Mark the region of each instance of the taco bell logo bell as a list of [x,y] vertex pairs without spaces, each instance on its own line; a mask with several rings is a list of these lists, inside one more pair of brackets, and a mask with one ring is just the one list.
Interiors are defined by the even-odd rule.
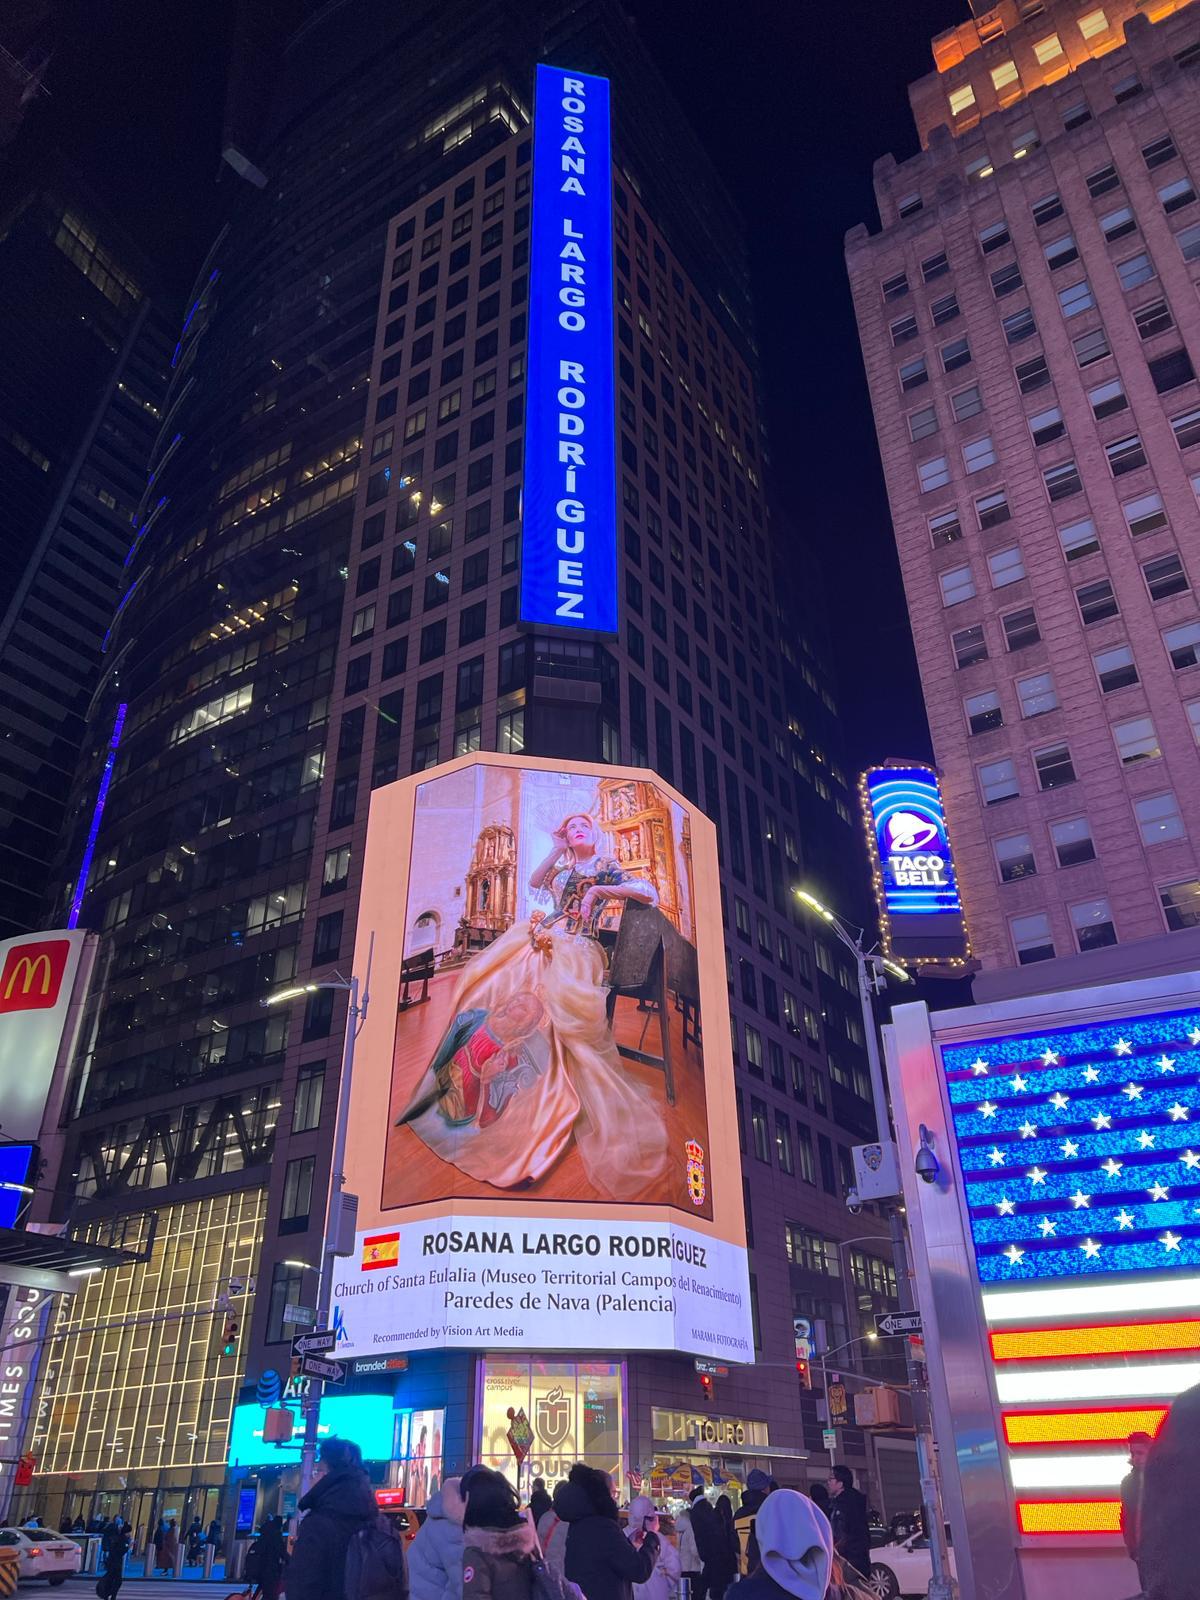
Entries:
[[939,828],[935,820],[911,811],[900,811],[891,816],[885,824],[887,837],[887,851],[889,855],[905,854],[938,846],[939,840]]

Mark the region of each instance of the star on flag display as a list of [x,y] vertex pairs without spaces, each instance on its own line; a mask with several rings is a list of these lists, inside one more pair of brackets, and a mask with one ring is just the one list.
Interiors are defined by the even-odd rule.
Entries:
[[1126,1441],[1132,1431],[1155,1433],[1174,1395],[1200,1381],[1200,1010],[1190,1009],[941,1047],[976,1266],[981,1289],[1011,1479],[1022,1533],[1116,1533],[1119,1528],[1119,1483],[1128,1469]]

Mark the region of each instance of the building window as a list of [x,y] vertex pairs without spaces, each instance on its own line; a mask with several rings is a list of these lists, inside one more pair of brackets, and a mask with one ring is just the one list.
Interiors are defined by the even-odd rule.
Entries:
[[1132,765],[1147,760],[1160,758],[1162,754],[1152,720],[1149,716],[1138,716],[1113,725],[1112,733],[1121,765]]
[[1123,206],[1101,217],[1100,226],[1106,240],[1112,243],[1137,231],[1137,226],[1130,208]]
[[320,1124],[322,1108],[325,1071],[325,1061],[303,1065],[299,1070],[293,1109],[291,1129],[294,1134],[315,1130]]
[[1200,880],[1193,879],[1159,888],[1159,897],[1168,931],[1180,931],[1184,929],[1200,926]]
[[1080,587],[1075,592],[1081,618],[1085,626],[1119,615],[1119,608],[1110,582],[1106,578]]
[[1152,601],[1156,602],[1186,591],[1190,587],[1178,553],[1171,553],[1142,564],[1142,572]]
[[1157,392],[1163,394],[1190,382],[1196,377],[1190,356],[1186,349],[1180,348],[1148,361],[1148,369]]
[[1102,692],[1106,694],[1138,683],[1138,675],[1131,650],[1126,644],[1094,654],[1093,661]]
[[1034,43],[1034,53],[1039,64],[1045,66],[1064,54],[1063,48],[1057,33],[1053,33]]
[[990,253],[1010,242],[1010,231],[1006,221],[1000,220],[979,230],[979,239],[981,250],[984,254]]
[[770,1139],[768,1119],[768,1110],[766,1104],[756,1097],[751,1097],[751,1126],[755,1159],[770,1165]]
[[1165,300],[1158,299],[1134,310],[1133,319],[1140,338],[1144,341],[1172,328],[1174,324],[1172,316]]
[[1163,529],[1168,526],[1168,520],[1161,497],[1158,493],[1153,491],[1123,504],[1122,508],[1131,535],[1138,536]]
[[1062,216],[1064,211],[1060,196],[1056,193],[1052,193],[1033,203],[1031,209],[1033,218],[1036,226],[1040,227]]
[[279,1230],[281,1234],[305,1231],[308,1225],[311,1202],[315,1157],[309,1156],[289,1161],[285,1169]]
[[523,752],[525,747],[524,721],[525,715],[523,708],[503,713],[497,717],[497,750],[502,753],[518,754]]
[[933,327],[943,326],[956,319],[960,314],[960,308],[955,294],[953,292],[931,302],[930,310]]
[[935,549],[961,540],[962,532],[960,521],[957,511],[948,511],[931,516],[928,523],[931,543]]
[[899,218],[904,219],[920,212],[923,208],[923,199],[919,192],[915,192],[902,197],[899,201],[897,207]]
[[957,668],[962,669],[987,659],[988,653],[982,624],[977,624],[952,634],[952,644]]
[[1128,401],[1119,377],[1088,390],[1088,399],[1096,419],[1101,420],[1127,409]]
[[1175,237],[1183,258],[1185,262],[1193,262],[1200,258],[1200,223],[1194,223],[1180,231]]
[[1056,709],[1059,704],[1051,672],[1044,672],[1017,680],[1017,688],[1023,717],[1027,719],[1045,714]]
[[1058,865],[1065,868],[1084,863],[1095,859],[1096,853],[1088,819],[1082,816],[1074,818],[1062,819],[1050,823],[1050,833]]
[[945,456],[937,456],[919,464],[917,469],[921,492],[926,493],[950,483],[948,460]]
[[1043,471],[1043,478],[1048,498],[1053,503],[1064,500],[1082,491],[1082,485],[1076,462],[1071,460]]
[[1002,325],[1007,343],[1011,346],[1020,343],[1025,339],[1036,334],[1037,328],[1032,310],[1028,307],[1024,307],[1002,319]]
[[892,343],[894,347],[917,337],[919,332],[915,315],[911,314],[890,323],[890,330]]
[[966,698],[964,705],[969,728],[971,734],[979,734],[1003,727],[1003,717],[998,694],[989,690]]
[[1075,782],[1076,776],[1069,750],[1065,743],[1035,752],[1033,758],[1040,790],[1047,791]]
[[897,300],[907,295],[909,291],[909,287],[906,272],[902,272],[882,281],[881,286],[882,294],[885,301]]
[[986,805],[992,805],[1019,794],[1015,764],[1009,757],[998,761],[984,764],[977,768],[981,792]]
[[938,432],[939,426],[935,407],[931,405],[908,415],[908,427],[911,441],[915,443]]
[[1134,800],[1134,810],[1143,842],[1149,846],[1184,837],[1185,829],[1174,793],[1167,792]]
[[975,95],[973,87],[968,83],[951,90],[948,96],[949,107],[953,117],[958,117],[975,105]]
[[1014,261],[1006,264],[989,275],[994,298],[998,300],[1023,287],[1023,281],[1018,264]]
[[[980,392],[977,384],[951,395],[951,402],[956,422],[962,422],[982,412],[983,404]],[[976,468],[968,465],[968,470],[977,470]]]
[[968,473],[977,472],[995,464],[996,456],[993,442],[990,436],[984,436],[979,439],[966,444],[962,448],[964,464]]
[[1058,298],[1064,317],[1072,318],[1093,307],[1094,302],[1088,281],[1083,279],[1058,291]]
[[789,1263],[809,1271],[831,1277],[841,1277],[840,1255],[836,1241],[825,1237],[799,1224],[785,1223],[785,1252]]
[[1200,657],[1200,622],[1193,621],[1165,631],[1163,635],[1164,642],[1174,670],[1181,671],[1196,665]]
[[345,887],[347,881],[351,855],[351,846],[347,844],[337,846],[327,851],[324,857],[321,894],[328,894]]
[[900,384],[902,391],[907,392],[923,385],[928,381],[928,373],[924,357],[919,356],[899,367]]
[[1011,514],[1005,492],[998,490],[977,498],[975,504],[977,518],[980,529],[985,531],[1009,520]]
[[1153,279],[1157,275],[1148,255],[1144,252],[1117,264],[1117,273],[1123,289],[1127,291],[1132,290]]
[[1120,181],[1114,166],[1109,163],[1088,175],[1085,181],[1090,194],[1093,198],[1097,198],[1116,189],[1119,185]]
[[777,1158],[780,1171],[787,1175],[793,1175],[795,1171],[795,1164],[790,1117],[785,1113],[775,1110],[775,1138]]
[[290,1340],[294,1332],[294,1325],[284,1320],[287,1306],[304,1303],[303,1289],[305,1274],[302,1270],[277,1262],[274,1266],[271,1286],[266,1340],[268,1344]]
[[922,261],[921,266],[923,281],[928,283],[933,281],[949,272],[949,265],[946,253],[941,251]]
[[947,374],[968,364],[972,360],[968,340],[964,337],[942,346],[940,352],[943,371]]
[[1036,864],[1031,839],[1027,834],[1017,834],[995,840],[993,847],[1001,881],[1007,883],[1036,875]]
[[1059,528],[1058,533],[1065,557],[1069,561],[1081,558],[1097,551],[1100,547],[1093,519],[1089,517]]
[[1007,651],[1011,653],[1028,647],[1041,641],[1034,607],[1026,607],[1006,614],[1001,619],[1005,637]]
[[994,88],[998,91],[1018,82],[1018,71],[1014,62],[1010,58],[989,69]]
[[1052,958],[1055,954],[1048,917],[1042,912],[1012,918],[1009,923],[1015,952],[1019,965],[1025,965]]
[[1027,418],[1034,445],[1039,447],[1065,436],[1066,429],[1061,410],[1056,404]]
[[942,572],[939,576],[943,605],[947,607],[963,602],[973,597],[976,592],[970,568],[967,565]]
[[1089,122],[1092,118],[1091,110],[1086,100],[1078,100],[1064,106],[1061,115],[1063,126],[1066,131],[1071,131]]
[[1106,334],[1102,328],[1096,328],[1075,338],[1072,343],[1077,363],[1081,369],[1111,354]]
[[1178,152],[1170,135],[1164,135],[1142,147],[1142,155],[1148,169],[1153,170],[1177,157]]
[[1189,178],[1185,176],[1159,189],[1158,196],[1165,212],[1169,214],[1194,202],[1196,198],[1196,193]]
[[1048,267],[1052,272],[1078,260],[1078,251],[1073,235],[1068,233],[1045,245],[1042,250]]
[[1072,905],[1068,910],[1078,948],[1082,953],[1116,944],[1117,939],[1109,903],[1106,898],[1101,897]]
[[1182,451],[1200,442],[1200,406],[1171,418],[1171,426],[1177,444]]
[[1020,548],[1016,546],[994,552],[987,558],[992,587],[999,588],[1024,579],[1026,575]]

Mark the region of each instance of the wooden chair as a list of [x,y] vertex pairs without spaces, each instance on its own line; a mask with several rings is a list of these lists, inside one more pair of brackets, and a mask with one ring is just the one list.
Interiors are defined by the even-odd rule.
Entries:
[[[623,905],[620,925],[615,935],[601,937],[611,945],[606,1008],[610,1029],[618,997],[634,998],[645,1015],[638,1049],[617,1045],[619,1055],[663,1071],[668,1105],[677,1103],[670,1031],[669,992],[673,992],[683,1017],[683,1045],[700,1044],[698,967],[695,947],[681,937],[657,908],[628,901]],[[658,1014],[661,1054],[655,1057],[641,1048],[653,1012]]]

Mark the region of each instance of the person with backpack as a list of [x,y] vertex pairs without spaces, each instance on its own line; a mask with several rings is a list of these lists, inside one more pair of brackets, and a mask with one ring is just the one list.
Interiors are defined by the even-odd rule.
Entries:
[[287,1560],[287,1552],[281,1517],[275,1516],[266,1520],[259,1535],[248,1550],[243,1570],[245,1579],[254,1585],[252,1600],[279,1600],[282,1579]]
[[552,1507],[552,1499],[546,1488],[545,1478],[539,1477],[533,1479],[529,1501],[529,1510],[531,1519],[536,1526]]
[[658,1533],[637,1527],[628,1539],[623,1535],[609,1474],[578,1462],[571,1468],[567,1482],[557,1485],[553,1498],[555,1512],[568,1527],[565,1561],[565,1578],[580,1587],[587,1600],[633,1600],[633,1585],[648,1583],[656,1565],[660,1541]]
[[755,1522],[758,1511],[768,1495],[777,1486],[761,1469],[753,1469],[747,1477],[746,1486],[734,1522],[738,1538],[738,1569],[742,1576],[748,1575],[756,1570],[759,1564],[759,1553],[755,1538]]
[[465,1508],[459,1477],[450,1477],[431,1497],[426,1508],[426,1518],[410,1544],[408,1553],[411,1600],[462,1600],[463,1566],[463,1523]]
[[465,1497],[463,1536],[463,1600],[535,1600],[535,1568],[545,1575],[534,1525],[520,1510],[516,1492],[503,1474],[481,1466],[470,1469],[462,1478],[461,1489]]
[[705,1532],[703,1579],[708,1600],[721,1600],[739,1573],[739,1538],[730,1500],[727,1494],[721,1494],[716,1501],[713,1520]]
[[320,1445],[319,1477],[298,1504],[302,1514],[287,1577],[287,1600],[358,1600],[347,1593],[347,1555],[356,1533],[374,1528],[379,1519],[378,1509],[358,1446],[350,1441],[331,1436]]

